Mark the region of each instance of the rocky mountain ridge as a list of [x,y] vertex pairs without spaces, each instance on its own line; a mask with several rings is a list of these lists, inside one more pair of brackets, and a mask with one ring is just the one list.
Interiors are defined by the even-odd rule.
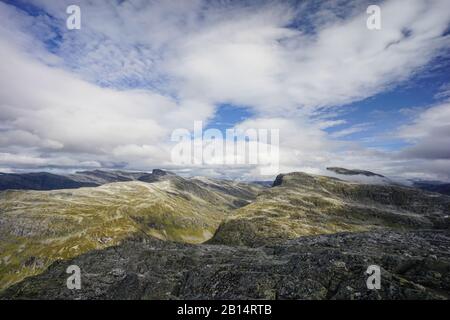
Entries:
[[185,179],[176,175],[158,171],[138,177],[149,182],[137,181],[114,182],[96,187],[45,191],[19,190],[7,190],[0,193],[0,288],[8,286],[28,276],[40,273],[55,260],[71,258],[88,251],[115,245],[132,234],[143,233],[158,239],[188,243],[201,243],[211,238],[224,217],[232,210],[251,202],[262,188],[258,185],[211,180],[207,183],[193,179]]
[[44,172],[28,173],[0,173],[0,190],[46,190],[73,189],[85,187],[95,187],[114,182],[140,181],[147,182],[156,182],[168,176],[175,176],[173,173],[159,169],[154,169],[151,173],[147,172],[138,172],[114,170],[103,170],[81,171],[71,174],[56,174]]
[[[202,177],[184,178],[158,169],[149,174],[122,177],[135,180],[109,183],[97,187],[46,191],[0,191],[0,284],[1,298],[92,299],[117,298],[158,299],[247,298],[290,299],[447,299],[450,295],[449,281],[450,271],[449,249],[450,197],[444,195],[396,185],[364,184],[297,172],[279,175],[270,189],[255,183],[243,183]],[[386,287],[381,291],[368,291],[365,287],[364,271],[371,262],[382,265]],[[78,264],[85,274],[83,291],[75,292],[65,289],[65,268],[71,264]],[[98,182],[112,178],[98,171],[94,175]]]
[[210,243],[256,246],[269,243],[277,242],[302,236],[329,234],[340,232],[359,232],[379,229],[388,227],[401,230],[423,228],[444,229],[450,227],[450,197],[434,193],[427,193],[414,188],[410,188],[393,185],[372,185],[350,182],[323,176],[319,176],[296,172],[295,173],[277,175],[272,188],[262,190],[257,197],[251,204],[235,210],[220,226]]

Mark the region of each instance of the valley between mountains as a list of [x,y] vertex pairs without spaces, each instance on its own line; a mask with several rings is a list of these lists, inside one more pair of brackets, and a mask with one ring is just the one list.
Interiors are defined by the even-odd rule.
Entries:
[[[279,175],[270,187],[263,183],[248,183],[200,177],[185,178],[161,169],[152,172],[88,171],[65,176],[46,174],[0,174],[0,193],[0,299],[292,299],[448,299],[450,295],[450,196],[387,182],[354,182],[334,177],[312,175],[298,172]],[[382,289],[367,290],[365,271],[371,263],[382,267]],[[76,264],[82,269],[82,290],[70,290],[66,288],[67,266]],[[349,174],[370,176],[365,170]]]

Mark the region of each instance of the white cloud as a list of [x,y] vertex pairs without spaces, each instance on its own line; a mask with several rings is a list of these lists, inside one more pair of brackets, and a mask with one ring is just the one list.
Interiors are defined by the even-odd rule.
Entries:
[[433,96],[437,99],[450,99],[450,83],[446,83],[441,86],[439,92]]
[[[212,25],[181,40],[176,61],[169,61],[176,76],[182,80],[181,89],[186,95],[204,94],[214,101],[230,101],[237,104],[248,105],[263,114],[278,115],[295,112],[299,108],[312,108],[344,104],[373,95],[402,80],[406,79],[438,54],[439,50],[448,46],[448,39],[439,39],[450,21],[448,1],[434,1],[431,6],[424,1],[389,1],[382,5],[383,15],[383,32],[370,31],[364,26],[367,16],[363,10],[344,21],[333,21],[319,28],[318,33],[306,34],[283,27],[293,18],[271,8],[269,14],[263,10],[259,10],[230,18],[223,22]],[[405,37],[404,30],[410,30],[410,35]]]
[[[147,90],[119,90],[111,88],[102,88],[81,79],[72,73],[47,64],[23,48],[32,47],[36,40],[18,31],[18,42],[10,34],[11,30],[2,30],[0,39],[1,59],[8,62],[0,65],[0,101],[2,132],[0,147],[6,150],[2,161],[11,163],[13,157],[17,158],[15,165],[21,164],[25,166],[46,165],[77,166],[87,161],[95,160],[101,163],[121,161],[123,157],[113,158],[119,151],[129,149],[137,145],[145,149],[151,148],[153,152],[145,155],[147,165],[155,165],[159,163],[150,161],[165,155],[164,141],[173,129],[179,127],[182,121],[192,122],[197,119],[204,120],[211,116],[214,107],[206,103],[189,100],[178,102],[172,98]],[[22,157],[31,147],[33,154],[22,161]],[[79,160],[70,162],[64,160],[61,155]],[[127,162],[132,166],[134,160],[132,152]],[[47,60],[53,60],[51,54],[47,53]],[[17,154],[10,153],[13,147]],[[47,156],[39,155],[46,152]]]
[[419,114],[412,124],[407,125],[401,128],[399,136],[409,141],[414,144],[407,148],[400,153],[400,156],[415,159],[435,159],[450,160],[450,103],[444,103],[430,108]]
[[[170,165],[170,133],[176,128],[192,128],[194,120],[206,121],[213,117],[216,103],[229,103],[248,107],[256,115],[237,126],[251,128],[280,128],[282,171],[301,170],[318,173],[320,168],[337,163],[359,165],[364,169],[402,170],[405,160],[336,139],[366,128],[362,126],[346,128],[331,136],[323,130],[345,122],[327,116],[336,107],[371,96],[406,80],[449,47],[449,37],[441,37],[450,22],[450,10],[448,0],[386,1],[382,3],[382,31],[369,31],[366,27],[365,3],[351,1],[347,3],[348,12],[344,12],[340,2],[326,2],[316,5],[320,8],[310,13],[311,5],[304,4],[294,7],[288,2],[280,3],[272,2],[253,4],[193,1],[78,1],[82,11],[82,29],[78,31],[58,30],[64,23],[68,1],[33,0],[32,3],[45,9],[55,20],[43,15],[32,17],[0,2],[0,59],[8,62],[0,64],[0,151],[3,155],[1,166],[53,166],[108,165],[142,169]],[[413,125],[403,129],[401,137],[417,143],[417,149],[430,136],[446,137],[445,125],[436,126],[431,115],[425,115]],[[298,20],[305,21],[298,30],[286,27]],[[49,40],[57,41],[50,53],[44,42]],[[429,114],[438,115],[441,111],[437,108]],[[255,168],[249,168],[246,174],[253,175]],[[441,145],[435,154],[445,149]],[[397,161],[390,168],[389,161]]]
[[339,138],[351,135],[355,133],[357,133],[365,131],[369,128],[370,128],[371,124],[369,123],[360,123],[362,124],[357,124],[349,127],[345,129],[340,130],[333,133],[330,135],[334,138]]

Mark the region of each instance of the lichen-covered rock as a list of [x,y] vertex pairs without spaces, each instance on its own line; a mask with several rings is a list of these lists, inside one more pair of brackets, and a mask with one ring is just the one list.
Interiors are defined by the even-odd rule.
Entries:
[[[126,240],[120,245],[82,255],[74,259],[56,262],[43,274],[30,278],[9,288],[0,295],[4,299],[302,299],[448,299],[450,295],[450,231],[418,230],[405,232],[382,231],[361,233],[348,233],[305,237],[257,248],[216,245],[194,245],[165,242],[142,236]],[[70,290],[66,288],[67,266],[75,264],[81,268],[82,290]],[[381,290],[368,290],[366,283],[368,266],[376,264],[381,267]]]

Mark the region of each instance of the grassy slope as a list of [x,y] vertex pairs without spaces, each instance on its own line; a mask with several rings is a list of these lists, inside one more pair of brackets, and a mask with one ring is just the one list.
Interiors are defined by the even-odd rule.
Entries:
[[0,193],[0,290],[26,277],[40,273],[56,260],[71,258],[85,252],[114,245],[130,235],[139,232],[161,239],[190,243],[201,243],[211,237],[235,200],[233,197],[225,195],[200,187],[181,178],[153,183],[135,182],[113,183],[95,188],[84,188],[73,190],[35,191],[8,191]]
[[448,227],[448,220],[444,216],[450,212],[450,198],[438,195],[396,186],[368,185],[347,182],[327,177],[307,175],[300,173],[293,173],[282,177],[278,186],[266,190],[259,195],[256,201],[247,206],[238,209],[221,225],[210,243],[257,246],[283,240],[312,235],[329,234],[340,232],[359,232],[383,228],[406,229],[442,227]]

